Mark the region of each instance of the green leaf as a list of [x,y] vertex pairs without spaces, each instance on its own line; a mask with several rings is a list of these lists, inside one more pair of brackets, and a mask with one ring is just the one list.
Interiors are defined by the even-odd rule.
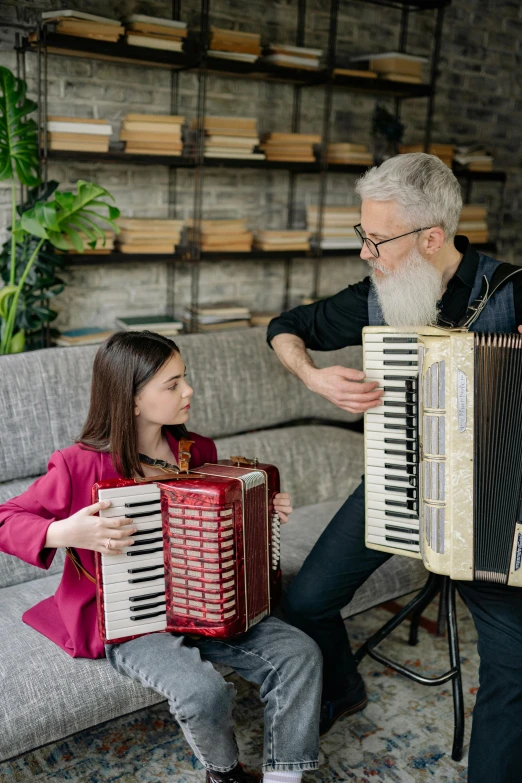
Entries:
[[49,235],[40,221],[35,215],[35,210],[29,210],[21,216],[21,225],[24,230],[33,235],[42,238],[49,238]]
[[10,70],[0,65],[0,180],[12,179],[16,176],[22,184],[33,186],[41,182],[38,173],[38,136],[36,123],[31,119],[27,119],[27,115],[35,111],[37,107],[35,103],[26,97],[27,86],[24,80],[16,78]]
[[84,244],[81,235],[74,229],[70,226],[65,226],[64,231],[76,251],[80,253],[84,253]]
[[15,285],[5,285],[0,291],[0,317],[6,320],[8,314],[10,297],[16,292],[17,286]]
[[25,343],[25,334],[23,330],[16,332],[11,339],[9,347],[9,353],[14,354],[23,352]]

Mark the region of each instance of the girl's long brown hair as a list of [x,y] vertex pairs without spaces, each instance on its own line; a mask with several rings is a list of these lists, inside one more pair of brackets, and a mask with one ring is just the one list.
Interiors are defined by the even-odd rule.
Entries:
[[[144,475],[138,456],[136,418],[134,412],[136,395],[174,353],[179,352],[177,345],[167,337],[147,331],[139,332],[127,331],[115,333],[98,350],[94,359],[89,412],[81,434],[77,442],[95,450],[110,453],[115,467],[126,479]],[[168,428],[177,439],[186,436],[187,431],[185,425],[175,425]]]

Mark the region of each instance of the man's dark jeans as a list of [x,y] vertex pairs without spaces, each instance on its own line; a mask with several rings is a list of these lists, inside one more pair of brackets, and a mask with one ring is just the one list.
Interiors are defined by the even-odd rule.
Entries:
[[[522,589],[481,582],[458,582],[457,587],[472,615],[478,634],[478,650],[480,658],[479,687],[474,712],[469,756],[468,781],[475,783],[522,783]],[[364,529],[364,481],[341,508],[319,539],[290,588],[286,601],[287,619],[318,642],[324,657],[324,699],[339,698],[357,670],[340,611],[352,598],[357,588],[390,556],[385,553],[366,548]]]

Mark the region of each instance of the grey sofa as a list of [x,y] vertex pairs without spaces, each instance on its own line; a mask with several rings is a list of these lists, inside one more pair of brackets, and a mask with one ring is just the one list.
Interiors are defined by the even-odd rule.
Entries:
[[[363,437],[345,426],[356,419],[313,394],[287,372],[266,345],[264,328],[237,332],[180,336],[178,342],[195,391],[190,428],[216,439],[220,458],[235,454],[258,457],[279,466],[284,488],[290,492],[296,511],[282,532],[282,563],[286,583],[291,580],[322,530],[361,478]],[[43,571],[0,552],[0,726],[0,760],[4,760],[96,724],[161,701],[162,697],[117,674],[104,660],[74,659],[21,621],[22,612],[55,591],[59,581],[63,558],[59,552],[49,571]],[[45,470],[48,457],[55,450],[71,444],[79,432],[88,407],[91,368],[96,347],[59,348],[0,358],[0,503],[22,492]],[[420,587],[427,575],[419,561],[393,557],[362,587],[344,613],[345,617]],[[338,363],[360,368],[360,349],[353,348],[314,356],[320,367]]]

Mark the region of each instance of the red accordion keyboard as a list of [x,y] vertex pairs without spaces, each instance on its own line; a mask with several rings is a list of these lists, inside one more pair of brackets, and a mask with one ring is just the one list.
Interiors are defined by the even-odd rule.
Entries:
[[273,508],[273,497],[279,490],[279,473],[273,465],[261,464],[248,467],[221,460],[218,464],[209,464],[174,479],[142,482],[119,480],[100,482],[93,487],[93,501],[111,499],[112,506],[100,512],[102,516],[127,517],[137,528],[134,545],[125,549],[121,555],[97,555],[97,597],[100,634],[104,642],[119,642],[147,633],[163,631],[229,638],[241,634],[268,614],[279,598],[281,586],[279,547],[279,519]]

